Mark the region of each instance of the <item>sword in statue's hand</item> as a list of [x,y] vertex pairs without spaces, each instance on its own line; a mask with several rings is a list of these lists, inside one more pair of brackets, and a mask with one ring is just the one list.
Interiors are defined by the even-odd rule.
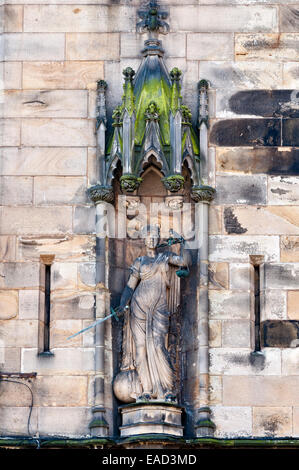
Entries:
[[126,306],[124,309],[117,307],[116,309],[110,308],[111,312],[111,314],[105,317],[99,319],[87,327],[72,335],[67,338],[68,340],[82,333],[83,333],[99,324],[103,323],[104,322],[110,318],[113,317],[118,321],[119,321],[118,314],[121,314],[123,311],[128,309],[130,307]]

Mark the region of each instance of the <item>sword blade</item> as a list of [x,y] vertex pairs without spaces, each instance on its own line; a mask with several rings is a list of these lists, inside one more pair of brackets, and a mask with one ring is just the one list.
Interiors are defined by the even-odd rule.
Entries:
[[67,340],[68,340],[82,333],[83,333],[88,330],[101,323],[102,323],[113,316],[115,316],[115,313],[111,313],[111,314],[92,323],[92,324],[76,333],[68,337]]

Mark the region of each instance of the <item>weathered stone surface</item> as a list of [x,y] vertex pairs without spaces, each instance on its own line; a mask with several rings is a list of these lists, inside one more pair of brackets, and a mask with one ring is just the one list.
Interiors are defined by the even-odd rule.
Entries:
[[269,376],[261,377],[254,376],[250,377],[231,377],[223,376],[223,404],[230,406],[261,406],[265,407],[278,406],[290,406],[298,404],[298,395],[299,377],[274,377]]
[[188,6],[188,15],[186,15],[185,6],[170,6],[170,26],[172,31],[199,31],[206,32],[249,31],[276,31],[277,25],[277,13],[275,8],[269,6],[247,5],[241,6],[217,6],[217,14],[215,14],[215,7],[211,6]]
[[272,89],[278,87],[282,80],[281,71],[281,65],[274,63],[264,63],[260,61],[256,62],[219,62],[212,60],[214,61],[209,61],[201,62],[199,66],[200,76],[203,77],[208,77],[212,87],[219,89],[243,88],[256,89]]
[[298,89],[299,87],[299,67],[297,62],[291,62],[289,63],[283,63],[283,83],[283,87],[286,88]]
[[[100,61],[73,61],[69,62],[25,62],[23,65],[23,87],[27,89],[96,89],[96,81],[104,77],[104,64]],[[16,89],[20,87],[12,87]]]
[[209,288],[212,289],[228,289],[228,263],[210,263],[209,266]]
[[75,207],[74,214],[74,233],[87,234],[95,233],[95,209],[94,205],[90,206],[79,206]]
[[248,207],[236,207],[225,208],[223,213],[225,230],[229,234],[237,233],[236,234],[246,233],[247,235],[252,234],[276,235],[277,234],[299,234],[299,207],[293,206],[286,206]]
[[34,181],[34,201],[36,205],[65,204],[71,204],[88,202],[87,199],[86,188],[87,190],[86,178],[80,177],[47,177],[44,176],[40,177],[36,177]]
[[0,334],[6,348],[13,347],[20,347],[24,348],[29,347],[36,347],[38,339],[38,322],[33,320],[18,320],[13,319],[1,322],[0,327]]
[[15,259],[15,250],[16,252],[15,245],[15,237],[11,236],[0,236],[0,259],[3,261],[14,261]]
[[94,294],[87,291],[79,291],[81,292],[75,291],[58,291],[54,292],[51,298],[52,302],[51,307],[51,317],[53,320],[76,319],[93,319],[94,315],[94,311],[95,299]]
[[28,146],[35,146],[48,147],[55,142],[57,146],[63,146],[67,147],[74,146],[92,146],[95,144],[94,121],[83,119],[28,119],[22,121],[22,144]]
[[223,348],[251,348],[251,335],[250,320],[232,320],[226,320],[222,322],[222,344]]
[[224,290],[213,290],[209,292],[210,314],[211,319],[230,319],[234,321],[239,318],[240,319],[250,319],[250,296],[248,292],[239,292]]
[[216,206],[210,205],[209,210],[209,233],[217,235],[222,233],[222,222],[221,217],[222,211],[220,206]]
[[115,60],[119,59],[119,34],[91,33],[68,33],[66,36],[66,60]]
[[21,32],[22,30],[23,16],[23,7],[20,5],[4,5],[4,9],[2,13],[3,14],[4,26],[3,32],[7,32],[11,33],[16,32]]
[[299,262],[299,237],[295,236],[284,236],[286,237],[281,237],[281,262]]
[[298,32],[299,26],[299,7],[296,4],[292,5],[282,5],[280,8],[280,31],[283,32]]
[[299,275],[299,263],[286,263],[282,264],[265,264],[265,278],[266,288],[275,289],[289,289],[294,290],[298,289]]
[[87,156],[88,162],[88,186],[96,185],[97,181],[97,162],[96,149],[95,147],[91,147],[89,148],[88,149],[88,158]]
[[30,372],[35,371],[40,375],[86,375],[89,371],[91,374],[94,370],[94,351],[90,348],[57,348],[53,351],[55,355],[50,358],[37,355],[37,348],[29,349],[23,348],[22,352],[21,367],[21,372]]
[[236,429],[237,431],[238,437],[252,436],[252,411],[250,407],[242,407],[234,406],[230,407],[226,406],[212,406],[212,421],[216,424],[215,437],[223,438],[236,437]]
[[287,33],[288,34],[281,33],[277,34],[235,34],[235,54],[236,60],[266,61],[295,61],[297,56],[299,36],[299,34]]
[[[232,60],[234,55],[234,50],[233,35],[228,33],[216,33],[212,34],[208,33],[196,33],[192,34],[187,34],[187,59],[192,60]],[[219,44],[221,44],[221,48],[219,48]]]
[[[10,407],[0,407],[0,431],[1,435],[7,436],[8,434],[13,435],[27,435],[28,431],[27,425],[28,421],[29,407],[31,403],[31,397],[30,393],[28,389],[25,390],[26,387],[19,385],[19,394],[26,394],[27,398],[27,402],[25,407],[18,406]],[[30,421],[30,432],[35,434],[38,428],[37,421],[37,409],[33,407],[33,409]]]
[[221,347],[222,343],[222,322],[219,320],[210,320],[209,323],[209,345],[214,348]]
[[21,367],[21,348],[7,347],[5,347],[5,341],[1,338],[0,345],[0,362],[2,370],[14,372],[19,372]]
[[242,235],[236,236],[210,236],[210,261],[248,262],[249,258],[249,255],[265,255],[265,262],[273,262],[279,260],[279,236],[252,236]]
[[295,436],[299,436],[299,407],[293,407],[293,435]]
[[299,198],[299,183],[298,178],[294,177],[287,177],[279,176],[268,178],[268,203],[277,205],[286,204],[294,205],[298,204]]
[[295,290],[297,291],[288,291],[287,295],[288,297],[288,304],[287,315],[290,320],[299,320],[299,290]]
[[64,60],[64,34],[49,34],[27,33],[9,33],[11,34],[6,34],[4,44],[4,60],[9,61],[24,61],[28,60],[45,61]]
[[283,119],[282,122],[282,145],[287,146],[299,146],[299,139],[298,135],[299,127],[299,120],[298,118],[294,118],[292,119]]
[[20,120],[16,119],[12,120],[13,119],[0,119],[0,141],[3,146],[16,146],[20,145],[20,131],[21,125]]
[[[253,146],[277,146],[281,145],[281,121],[278,119],[253,119],[241,118],[239,119],[228,119],[216,122],[213,126],[210,136],[210,142],[219,146]],[[287,136],[285,136],[286,143],[283,145],[295,145],[295,137],[292,144],[287,144]],[[285,133],[288,131],[286,123],[286,129]],[[292,140],[289,135],[288,140]]]
[[224,176],[216,176],[216,193],[215,204],[265,204],[267,195],[266,186],[267,181],[265,176],[243,176],[228,175]]
[[299,175],[299,150],[295,148],[285,148],[217,148],[216,153],[216,169],[218,172],[259,173],[266,173],[270,175]]
[[55,256],[55,261],[89,261],[95,259],[95,237],[86,235],[66,235],[57,238],[53,237],[49,238],[43,237],[19,237],[17,244],[17,259],[24,260],[39,260],[41,254],[50,253]]
[[218,376],[213,376],[213,374],[210,378],[209,390],[210,394],[209,399],[210,397],[210,404],[213,405],[221,404],[222,400],[222,377]]
[[87,92],[84,90],[78,90],[24,91],[12,91],[10,90],[5,92],[2,113],[3,117],[7,117],[11,118],[16,117],[55,117],[78,118],[82,118],[87,117]]
[[35,390],[37,398],[37,406],[82,406],[86,405],[87,399],[87,377],[81,377],[77,376],[71,377],[63,376],[65,377],[57,376],[49,377],[48,375],[43,377],[37,377],[35,383]]
[[4,148],[2,155],[2,163],[1,174],[6,175],[63,175],[61,176],[72,175],[77,176],[86,174],[87,162],[87,152],[85,148],[67,147],[69,148],[49,147],[38,148],[40,147],[16,148]]
[[[127,32],[121,34],[120,41],[120,46],[121,50],[120,57],[125,58],[131,57],[135,59],[137,57],[142,58],[141,51],[144,47],[144,37],[138,33],[131,33]],[[174,32],[175,33],[170,33],[163,37],[163,48],[165,51],[165,57],[180,57],[184,58],[186,55],[186,35],[182,33]]]
[[261,341],[263,347],[284,348],[288,348],[294,345],[299,344],[299,321],[281,320],[266,320],[261,325]]
[[285,291],[279,290],[271,290],[267,289],[264,294],[264,302],[261,306],[261,321],[268,320],[287,320],[287,296]]
[[52,267],[52,278],[51,289],[54,290],[61,289],[65,290],[66,289],[70,289],[74,290],[77,286],[77,263],[69,263],[55,262]]
[[3,207],[0,211],[0,231],[4,234],[14,233],[23,235],[28,234],[55,234],[64,233],[71,231],[72,225],[72,207],[52,207],[24,207],[20,208],[14,207]]
[[96,266],[94,262],[92,263],[80,263],[78,266],[78,285],[82,288],[86,288],[86,285],[90,287],[95,286],[96,282]]
[[11,291],[5,290],[1,291],[0,289],[0,320],[8,320],[17,316],[18,312],[18,291]]
[[29,177],[16,177],[2,176],[0,179],[0,205],[32,205],[33,189],[33,178]]
[[14,288],[39,287],[39,263],[19,263],[7,262],[0,264],[0,288]]
[[67,339],[72,335],[82,330],[82,320],[75,320],[71,319],[67,320],[63,320],[52,320],[51,324],[50,333],[50,344],[51,350],[61,347],[68,348],[80,347],[82,344],[82,335],[79,335],[73,338]]
[[17,89],[21,88],[22,84],[22,64],[19,62],[8,62],[3,64],[3,73],[4,89]]
[[257,436],[273,438],[278,437],[288,437],[292,435],[292,407],[253,407],[253,435]]
[[[286,376],[287,377],[284,377],[286,381],[289,380],[287,376],[297,376],[296,378],[298,378],[299,372],[299,350],[298,345],[299,341],[297,339],[295,345],[297,345],[297,347],[289,349],[282,350],[282,375]],[[295,404],[299,404],[297,400],[297,403],[293,403]]]
[[230,289],[235,289],[248,290],[252,289],[252,267],[250,264],[238,263],[231,263],[229,266]]
[[73,437],[86,436],[88,433],[88,425],[91,421],[92,417],[90,407],[66,407],[40,407],[38,411],[39,415],[38,414],[39,432],[43,435],[49,435],[60,436],[58,435]]
[[[256,375],[263,376],[280,375],[281,371],[281,355],[280,350],[269,348],[265,349],[262,354],[253,353],[250,349],[224,348],[210,348],[210,372],[215,375],[232,376],[239,376]],[[236,400],[233,404],[236,405],[240,404],[240,400]],[[232,404],[232,402],[229,403],[224,401],[223,404]]]

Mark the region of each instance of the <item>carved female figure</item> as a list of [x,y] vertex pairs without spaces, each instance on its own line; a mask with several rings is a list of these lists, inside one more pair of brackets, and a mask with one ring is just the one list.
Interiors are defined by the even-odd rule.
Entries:
[[175,401],[174,378],[166,343],[169,329],[170,305],[174,298],[174,292],[170,292],[171,288],[175,289],[175,284],[171,279],[171,266],[187,266],[189,258],[187,251],[181,249],[181,256],[169,251],[161,253],[156,251],[160,236],[158,227],[146,227],[147,234],[145,238],[146,255],[136,259],[130,269],[130,276],[121,298],[120,307],[125,313],[123,336],[123,345],[121,371],[114,380],[114,392],[118,399],[125,402],[132,402],[136,400],[147,400],[154,399],[170,401]]

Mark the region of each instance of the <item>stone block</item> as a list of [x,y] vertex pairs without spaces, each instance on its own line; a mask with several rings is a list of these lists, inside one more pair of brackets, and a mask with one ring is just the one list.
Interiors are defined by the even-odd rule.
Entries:
[[0,119],[0,141],[3,147],[4,146],[16,146],[20,145],[20,139],[21,125],[20,120],[16,119]]
[[262,347],[288,348],[295,347],[299,345],[299,321],[281,320],[266,320],[261,325],[261,339]]
[[22,121],[22,144],[26,146],[36,146],[47,147],[53,144],[54,141],[57,146],[68,147],[73,146],[78,147],[95,145],[94,123],[92,120],[80,119],[28,119]]
[[214,61],[209,61],[201,62],[199,66],[200,76],[208,78],[212,88],[221,89],[227,89],[231,90],[232,88],[251,89],[276,89],[282,82],[281,64],[273,63],[265,63],[260,61],[254,62],[231,62],[227,61],[223,62],[219,62],[212,60]]
[[47,177],[43,176],[34,178],[34,201],[36,205],[69,204],[84,203],[88,202],[86,192],[87,186],[86,177]]
[[16,256],[15,237],[11,236],[0,236],[0,259],[3,261],[14,261]]
[[5,371],[15,372],[19,372],[21,367],[21,348],[7,347],[5,347],[5,341],[1,340],[2,347],[1,345],[0,350],[0,359],[1,369]]
[[40,407],[38,410],[38,415],[39,431],[42,435],[49,436],[53,435],[54,436],[83,437],[89,434],[88,426],[92,418],[90,407],[66,407]]
[[222,346],[225,348],[251,348],[251,322],[248,320],[236,320],[224,320],[222,323]]
[[209,323],[209,345],[214,348],[221,347],[222,343],[222,322],[219,320],[210,320]]
[[282,264],[265,264],[265,278],[266,288],[275,289],[287,289],[294,290],[298,289],[299,275],[299,263],[286,263]]
[[267,182],[266,177],[258,175],[256,176],[241,176],[229,175],[225,176],[216,176],[216,195],[215,204],[266,204],[266,186]]
[[4,89],[20,89],[22,86],[22,63],[18,62],[8,62],[3,64],[3,73]]
[[209,237],[210,241],[210,254],[209,259],[213,262],[219,262],[223,261],[234,262],[249,262],[249,255],[261,255],[265,256],[265,262],[274,262],[279,260],[279,236],[260,236],[262,235],[252,236],[243,235],[225,236],[213,235]]
[[279,290],[271,290],[267,289],[264,294],[264,304],[261,310],[261,321],[270,320],[287,320],[287,296],[285,291]]
[[214,375],[210,376],[209,386],[209,390],[210,404],[213,405],[221,404],[222,402],[222,377],[218,376],[212,376]]
[[87,166],[87,152],[85,148],[67,147],[69,148],[53,147],[45,147],[41,148],[35,147],[27,148],[4,148],[2,155],[2,167],[1,171],[3,175],[60,175],[65,176],[69,175],[78,176],[86,174]]
[[[280,350],[273,348],[266,348],[261,354],[253,353],[250,349],[224,348],[210,348],[210,374],[229,376],[263,376],[280,375],[281,371],[281,354]],[[238,405],[239,404],[239,400],[233,404]]]
[[41,254],[45,254],[49,253],[55,256],[55,261],[90,261],[95,259],[95,237],[88,235],[66,235],[66,236],[46,238],[47,237],[19,237],[17,244],[17,259],[22,260],[39,260]]
[[68,376],[37,376],[34,383],[34,387],[36,398],[36,405],[42,407],[72,406],[77,407],[85,406],[87,403],[87,376]]
[[53,61],[57,60],[59,61],[64,60],[64,55],[65,53],[64,34],[14,33],[6,34],[4,42],[4,60],[9,61]]
[[0,179],[0,201],[1,205],[8,205],[6,206],[15,205],[32,205],[33,189],[33,178],[28,176],[26,177],[2,176]]
[[25,385],[29,385],[29,387],[35,391],[36,383],[36,379],[33,380],[32,383],[29,383],[28,380],[22,380],[18,379],[22,384],[17,383],[1,382],[0,403],[0,407],[29,407],[31,403],[31,396],[30,391],[26,388],[25,390]]
[[17,316],[18,314],[18,291],[0,290],[0,320],[8,320]]
[[283,72],[282,70],[283,76],[283,87],[286,88],[295,89],[295,90],[299,88],[299,67],[297,62],[292,62],[288,63],[283,63]]
[[256,207],[236,207],[226,207],[223,212],[225,232],[229,234],[240,234],[245,233],[249,235],[253,234],[264,235],[299,234],[299,206],[278,206]]
[[[238,119],[227,119],[215,122],[212,128],[210,136],[210,142],[218,146],[231,147],[265,146],[276,147],[281,145],[281,123],[280,119],[261,119],[242,118]],[[295,142],[289,145],[296,145]],[[289,135],[288,140],[292,139]],[[288,126],[286,122],[284,126]],[[284,145],[288,145],[286,142]],[[287,129],[285,133],[289,130]]]
[[37,5],[35,6],[25,6],[24,11],[24,31],[29,32],[47,32],[104,33],[135,30],[136,22],[135,9],[127,5],[120,6],[116,5],[85,5],[75,9],[73,5]]
[[51,275],[52,273],[51,285],[51,289],[53,290],[64,289],[62,290],[70,289],[74,290],[77,286],[77,263],[70,263],[54,262],[52,266]]
[[77,375],[81,376],[94,372],[94,350],[91,348],[77,348],[56,348],[52,351],[55,355],[48,357],[38,356],[38,349],[36,348],[30,349],[22,348],[21,367],[21,372],[30,372],[35,371],[40,375]]
[[282,145],[287,146],[292,146],[294,147],[299,146],[299,139],[298,135],[299,125],[299,120],[298,118],[294,118],[292,119],[283,119],[282,122]]
[[[24,348],[31,347],[37,347],[38,335],[38,322],[33,320],[18,320],[12,319],[8,321],[1,322],[0,329],[0,334],[3,339],[6,348],[15,347],[13,348],[20,347]],[[32,373],[32,370],[28,371]]]
[[87,234],[95,233],[95,206],[77,206],[74,210],[74,233]]
[[297,345],[297,347],[293,348],[287,349],[282,350],[282,375],[285,376],[299,376],[299,348],[298,348],[299,339],[295,340],[295,345]]
[[236,436],[241,437],[252,437],[252,411],[251,407],[225,406],[211,406],[212,414],[212,419],[216,426],[215,435],[216,438],[236,438]]
[[222,209],[219,205],[219,207],[211,205],[210,204],[209,211],[209,233],[214,235],[221,234],[222,230],[222,216],[221,218],[222,213]]
[[11,118],[18,117],[50,117],[82,118],[87,117],[87,91],[83,90],[77,90],[23,91],[18,90],[14,91],[9,90],[4,93],[3,114],[2,112],[3,117],[7,117]]
[[[120,56],[123,58],[131,58],[142,57],[141,51],[144,47],[144,37],[138,33],[130,33],[126,32],[121,34],[120,41]],[[170,33],[163,37],[163,48],[165,51],[165,57],[180,57],[184,58],[186,55],[186,35],[182,33]]]
[[[227,33],[216,33],[212,34],[208,33],[195,33],[187,35],[187,59],[192,60],[202,60],[206,61],[223,60],[233,60],[234,56],[234,47],[233,34]],[[203,72],[200,70],[201,74]],[[221,47],[218,46],[221,44]]]
[[298,404],[298,395],[299,377],[292,376],[290,377],[273,377],[269,376],[265,377],[259,377],[255,376],[247,377],[243,376],[235,377],[223,376],[223,404],[230,406],[254,406],[271,407],[292,406]]
[[298,32],[299,26],[299,7],[295,4],[293,5],[282,5],[280,8],[280,21],[279,30],[282,32]]
[[90,89],[95,90],[97,85],[96,82],[104,77],[104,64],[100,61],[73,61],[69,62],[25,62],[23,65],[23,89]]
[[287,61],[296,61],[298,48],[299,34],[289,33],[279,33],[275,34],[235,34],[235,57],[237,61],[272,61],[276,62]]
[[[0,434],[3,436],[12,435],[21,435],[23,436],[28,435],[28,423],[29,407],[31,403],[31,397],[30,393],[27,388],[25,392],[25,387],[19,384],[19,393],[26,393],[28,397],[26,407],[17,406],[17,404],[13,407],[0,407]],[[37,417],[37,409],[33,408],[30,421],[30,431],[34,436],[38,430]]]
[[91,263],[80,263],[78,266],[78,286],[85,289],[87,285],[88,286],[91,287],[95,286],[96,282],[96,266],[95,262]]
[[94,319],[94,313],[95,299],[94,294],[87,291],[76,291],[58,291],[54,292],[51,298],[52,302],[51,307],[51,317],[54,320],[81,319]]
[[230,263],[229,267],[230,289],[234,289],[249,290],[253,288],[252,281],[252,267],[250,264],[238,263]]
[[299,175],[299,151],[295,148],[262,148],[217,148],[216,153],[216,172],[249,173],[266,173],[270,175]]
[[76,320],[70,319],[66,320],[65,319],[61,320],[52,320],[50,328],[50,346],[51,350],[61,347],[68,348],[81,347],[83,339],[82,335],[79,335],[73,338],[67,339],[72,335],[82,330],[83,326],[81,320]]
[[268,177],[268,203],[275,205],[294,205],[298,204],[299,198],[299,189],[298,178],[292,177],[277,176],[275,177]]
[[281,262],[299,262],[299,237],[297,236],[283,236],[285,237],[281,237]]
[[276,8],[269,6],[253,5],[221,6],[217,6],[217,14],[215,14],[215,6],[194,6],[190,5],[188,8],[188,14],[186,14],[186,6],[170,6],[170,23],[171,31],[187,31],[218,32],[233,32],[237,31],[242,32],[277,31],[277,13]]
[[288,437],[292,436],[292,407],[253,407],[253,436],[265,437],[272,438],[284,437]]
[[2,32],[7,32],[11,33],[22,32],[23,20],[23,6],[21,5],[4,5],[3,17],[4,23],[4,31]]
[[14,233],[22,235],[29,234],[55,234],[64,233],[71,231],[72,225],[72,207],[58,207],[54,208],[48,207],[3,207],[0,213],[0,231],[4,234]]
[[297,291],[288,291],[287,294],[287,306],[288,304],[287,313],[288,319],[293,320],[299,320],[299,290],[295,290]]
[[21,263],[8,262],[0,264],[0,288],[25,288],[31,287],[39,288],[39,263]]
[[119,59],[119,34],[115,33],[106,34],[104,33],[66,33],[66,60],[115,60]]
[[27,319],[37,320],[39,317],[39,313],[40,297],[41,293],[40,290],[19,290],[19,318],[29,320]]
[[96,149],[95,147],[92,147],[88,148],[88,176],[88,184],[89,186],[93,185],[97,183],[97,160]]
[[234,322],[237,319],[249,319],[250,317],[251,307],[250,296],[249,292],[243,291],[214,290],[209,291],[210,318],[215,319],[229,319]]
[[209,266],[209,289],[228,289],[228,263],[210,263]]

